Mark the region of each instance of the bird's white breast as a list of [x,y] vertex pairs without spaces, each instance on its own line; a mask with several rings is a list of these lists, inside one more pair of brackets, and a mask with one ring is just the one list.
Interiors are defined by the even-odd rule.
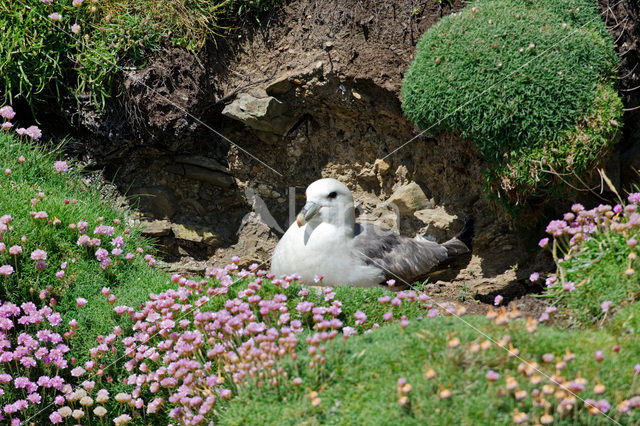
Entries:
[[294,223],[287,231],[278,244],[273,254],[271,269],[276,276],[289,275],[295,273],[299,273],[306,284],[313,284],[315,275],[320,274],[324,276],[322,284],[332,286],[346,284],[356,286],[374,286],[383,280],[384,275],[380,269],[367,265],[359,258],[354,255],[350,245],[352,237],[347,230],[327,223],[321,223],[312,230],[309,224],[299,227]]

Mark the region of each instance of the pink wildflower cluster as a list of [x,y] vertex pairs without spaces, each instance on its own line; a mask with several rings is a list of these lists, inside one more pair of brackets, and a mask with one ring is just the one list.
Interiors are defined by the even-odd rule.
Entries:
[[[43,404],[61,404],[64,400],[64,393],[71,389],[63,377],[69,366],[67,355],[70,349],[59,331],[62,321],[61,315],[48,306],[38,309],[35,304],[28,302],[18,306],[10,302],[0,302],[0,420],[15,423],[36,413],[41,409]],[[15,399],[7,401],[8,395],[13,395]],[[10,388],[19,392],[10,392]]]
[[[614,206],[606,205],[600,205],[590,210],[586,210],[581,204],[573,204],[571,212],[565,213],[563,219],[551,221],[545,231],[557,239],[568,239],[569,247],[575,250],[579,250],[581,241],[588,240],[594,232],[609,230],[616,232],[630,231],[640,226],[640,215],[637,211],[640,198],[640,193],[633,193],[628,196],[629,203],[624,207],[619,204]],[[544,238],[541,242],[541,246],[545,246],[548,240]]]
[[[636,248],[640,231],[640,213],[637,208],[640,201],[640,193],[631,193],[627,198],[627,204],[601,205],[589,210],[585,209],[581,204],[574,204],[569,212],[565,213],[562,219],[550,221],[545,231],[553,237],[553,242],[551,246],[549,238],[543,238],[539,243],[540,247],[549,247],[554,256],[559,272],[546,275],[545,282],[548,292],[562,299],[579,289],[586,282],[578,279],[573,275],[568,276],[564,271],[567,269],[566,265],[577,259],[580,263],[585,261],[579,260],[584,253],[590,260],[588,251],[593,250],[594,240],[598,245],[598,252],[606,251],[616,247],[608,247],[612,244],[622,246],[628,250],[626,262],[622,266],[622,274],[632,278],[636,270],[635,262],[637,258]],[[612,305],[612,301],[599,302],[601,314],[607,313]],[[529,280],[536,283],[540,278],[540,273],[532,273]],[[619,238],[624,238],[624,244],[618,244]],[[583,270],[584,266],[577,269]]]
[[[114,397],[127,409],[125,414],[133,419],[146,415],[149,420],[157,413],[168,412],[170,418],[181,424],[203,424],[212,421],[215,407],[249,384],[259,387],[288,385],[299,386],[303,384],[302,379],[283,367],[284,358],[298,360],[299,336],[305,326],[313,329],[305,339],[306,350],[309,355],[308,368],[320,374],[326,367],[328,349],[340,335],[344,340],[358,333],[357,329],[343,323],[342,301],[335,300],[335,292],[330,288],[324,289],[320,303],[304,299],[312,293],[304,287],[296,293],[302,300],[292,307],[287,304],[289,298],[284,291],[267,298],[262,290],[266,278],[272,281],[276,288],[288,289],[300,277],[294,276],[279,279],[255,265],[241,271],[235,262],[223,268],[208,268],[206,280],[197,281],[174,274],[171,279],[178,287],[159,294],[151,294],[148,300],[137,309],[126,305],[113,306],[115,313],[130,318],[133,322],[132,333],[126,333],[118,326],[108,336],[99,336],[99,344],[89,351],[93,364],[97,366],[113,354],[124,353],[126,360],[121,367],[127,378],[123,381],[130,390]],[[382,303],[391,302],[392,309],[401,307],[403,302],[423,304],[426,309],[433,309],[426,296],[412,291],[405,291]],[[379,325],[368,321],[367,315],[358,310],[353,316],[355,324],[366,333]],[[228,297],[231,288],[240,280],[249,282],[235,297]],[[214,298],[224,299],[224,307],[216,312],[206,309]],[[102,288],[102,295],[115,305],[116,301],[109,288]],[[117,247],[122,242],[114,239],[111,244]],[[95,373],[101,377],[105,372],[98,368]],[[408,325],[407,317],[401,317],[404,326]],[[108,255],[105,249],[98,256]]]
[[[12,107],[7,105],[0,108],[0,116],[6,120],[2,123],[1,128],[6,131],[10,130],[13,126],[13,124],[10,120],[14,118],[16,114]],[[42,135],[41,129],[34,125],[27,128],[20,128],[16,129],[15,133],[21,136],[25,135],[30,137],[31,139],[36,140],[40,139]],[[6,169],[5,175],[10,175],[10,169]],[[6,173],[7,170],[9,173]]]

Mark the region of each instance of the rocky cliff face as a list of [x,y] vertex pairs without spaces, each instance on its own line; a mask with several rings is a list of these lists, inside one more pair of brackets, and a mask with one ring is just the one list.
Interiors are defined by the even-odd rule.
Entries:
[[[149,234],[158,238],[175,269],[199,271],[207,264],[227,261],[232,254],[242,256],[244,262],[268,263],[272,249],[296,210],[303,204],[304,187],[320,177],[336,177],[353,190],[361,220],[375,220],[406,235],[432,235],[441,241],[460,231],[465,215],[476,218],[473,256],[431,281],[433,287],[457,293],[464,283],[466,291],[487,294],[507,286],[520,292],[529,273],[544,266],[545,258],[535,251],[535,236],[541,229],[515,223],[481,193],[483,164],[473,145],[450,134],[420,135],[403,116],[399,102],[400,83],[419,36],[440,17],[463,7],[462,1],[442,2],[332,0],[322,2],[292,1],[260,28],[241,28],[197,57],[176,49],[162,52],[143,69],[123,75],[124,96],[99,117],[90,108],[80,114],[83,126],[97,136],[97,142],[85,148],[85,155],[112,178],[121,190],[137,196]],[[638,80],[638,37],[637,10],[625,2],[606,14],[609,21],[626,19],[627,25],[611,29],[624,55],[620,84],[630,90]],[[626,127],[626,141],[620,148],[621,155],[638,149],[637,123]],[[612,169],[624,178],[629,165],[614,158]],[[638,103],[633,91],[628,91],[627,105]]]

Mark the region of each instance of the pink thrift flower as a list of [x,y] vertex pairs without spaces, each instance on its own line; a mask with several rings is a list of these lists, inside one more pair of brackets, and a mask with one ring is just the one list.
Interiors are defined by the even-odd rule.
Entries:
[[86,305],[87,301],[85,298],[76,298],[76,303],[78,307],[82,307]]
[[408,318],[406,316],[402,316],[401,319],[400,324],[403,329],[407,327],[409,324]]
[[79,7],[83,4],[84,0],[73,0],[72,2],[72,6],[75,7]]
[[108,258],[109,254],[110,253],[106,250],[102,248],[101,248],[97,250],[96,251],[95,255],[98,261],[104,261]]
[[493,370],[489,370],[486,375],[486,379],[489,381],[494,382],[498,380],[500,376],[499,373],[498,373]]
[[47,255],[46,251],[39,249],[35,249],[31,254],[31,259],[34,260],[45,260],[47,259]]
[[0,275],[5,275],[3,276],[7,277],[13,273],[14,271],[13,267],[10,265],[2,265],[4,266],[0,266]]
[[26,129],[26,134],[32,138],[32,139],[37,140],[41,138],[42,134],[41,130],[36,126],[31,126]]
[[18,245],[14,245],[9,248],[9,252],[10,254],[15,256],[18,255],[22,253],[22,247]]
[[59,13],[55,12],[48,15],[48,16],[51,20],[55,22],[55,21],[59,21],[63,18],[62,17]]
[[111,244],[115,247],[120,248],[124,247],[125,243],[123,237],[119,235],[118,236],[113,239],[112,238]]
[[537,282],[539,280],[540,276],[541,275],[537,272],[535,272],[530,275],[529,280],[532,282]]
[[555,357],[552,353],[546,353],[542,355],[542,358],[545,363],[551,363],[554,361]]
[[63,419],[61,415],[56,411],[54,411],[54,412],[50,414],[49,418],[52,424],[62,423]]
[[79,34],[81,28],[80,25],[76,24],[73,24],[71,27],[71,31],[75,34]]
[[0,108],[0,116],[8,120],[10,120],[14,118],[16,114],[12,107],[7,105]]
[[634,204],[640,204],[640,193],[632,193],[628,195],[628,199],[629,203]]
[[80,235],[77,241],[77,245],[80,246],[87,246],[90,244],[91,240],[91,239],[88,235],[84,234],[83,234],[81,235]]
[[605,301],[600,304],[602,312],[604,313],[608,312],[613,302],[609,301]]
[[10,130],[13,125],[11,122],[7,121],[8,122],[4,122],[1,127],[2,127],[3,130]]
[[499,306],[503,300],[503,296],[501,295],[496,295],[494,299],[494,304],[495,306]]
[[25,128],[18,128],[17,130],[16,128],[16,133],[21,136],[25,135],[27,131],[26,130]]
[[356,319],[355,323],[358,325],[361,325],[366,321],[367,317],[362,311],[359,310],[354,313],[354,318]]
[[76,367],[70,371],[73,377],[79,377],[83,375],[86,371],[84,368],[80,367]]
[[59,271],[55,273],[57,274],[55,274],[57,278],[62,279],[64,277],[65,273],[64,269]]
[[8,168],[6,169],[5,170],[5,176],[9,176],[12,172],[12,170]]
[[575,290],[575,285],[574,283],[570,281],[565,281],[562,286],[563,290],[570,292],[571,292]]
[[342,329],[343,331],[343,336],[346,338],[353,335],[357,334],[357,332],[355,328],[347,326]]
[[602,351],[601,350],[597,350],[594,355],[595,358],[597,362],[600,362],[604,360],[604,356]]
[[66,162],[67,161],[56,161],[54,164],[54,169],[55,167],[56,171],[63,173],[68,171],[68,166]]
[[549,238],[544,238],[540,240],[538,244],[541,248],[543,248],[547,246],[549,242]]

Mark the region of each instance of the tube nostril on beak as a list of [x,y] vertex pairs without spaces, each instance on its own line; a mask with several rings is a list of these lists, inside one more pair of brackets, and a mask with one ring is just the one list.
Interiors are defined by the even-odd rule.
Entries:
[[297,217],[296,222],[300,227],[315,217],[321,208],[322,206],[316,203],[312,202],[307,202]]

